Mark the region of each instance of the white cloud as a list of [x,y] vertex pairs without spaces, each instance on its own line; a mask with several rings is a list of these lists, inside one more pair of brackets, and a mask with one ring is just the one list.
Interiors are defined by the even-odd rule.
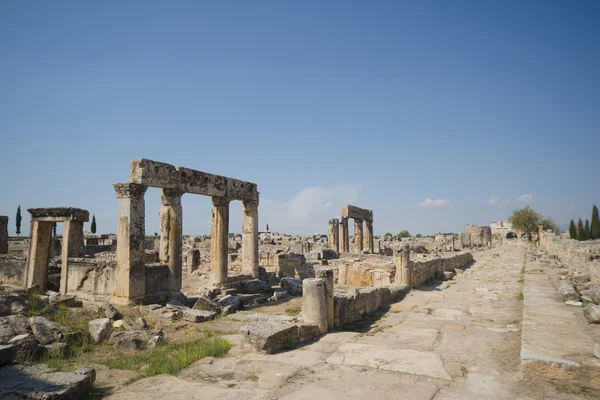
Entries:
[[428,198],[422,202],[417,205],[420,207],[430,208],[433,207],[440,207],[445,205],[448,203],[448,199],[445,198],[441,199],[434,199]]
[[327,231],[327,221],[339,215],[340,211],[335,205],[350,204],[355,204],[360,192],[360,183],[342,184],[326,187],[322,186],[308,187],[303,189],[288,201],[283,203],[278,203],[266,198],[262,199],[259,208],[259,217],[262,223],[269,223],[270,230],[288,233],[292,232],[300,234],[322,233]]
[[496,196],[497,195],[492,195],[488,200],[488,202],[490,205],[507,204],[511,203],[512,200],[510,198],[504,199],[502,199]]
[[534,196],[531,194],[524,194],[520,196],[516,199],[516,201],[523,202],[530,202],[533,200]]

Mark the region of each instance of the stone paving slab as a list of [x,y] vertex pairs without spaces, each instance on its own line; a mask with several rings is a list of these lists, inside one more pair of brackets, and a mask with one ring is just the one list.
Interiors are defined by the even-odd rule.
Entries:
[[525,376],[534,379],[559,380],[590,388],[600,389],[600,360],[594,357],[594,342],[591,337],[590,327],[583,315],[580,307],[573,307],[565,304],[559,299],[557,289],[552,283],[552,279],[558,279],[553,273],[552,267],[541,264],[534,264],[535,268],[544,271],[547,267],[548,273],[525,274],[524,302],[521,353],[521,363]]
[[445,369],[439,354],[432,352],[427,352],[408,349],[392,349],[386,346],[382,346],[358,343],[345,343],[332,355],[327,359],[327,363],[332,364],[337,364],[361,366],[405,373],[428,376],[440,379],[451,380],[451,377]]

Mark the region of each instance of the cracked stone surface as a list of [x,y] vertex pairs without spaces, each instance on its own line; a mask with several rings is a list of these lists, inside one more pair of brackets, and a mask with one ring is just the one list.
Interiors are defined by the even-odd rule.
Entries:
[[573,399],[598,398],[598,393],[559,386],[539,380],[524,380],[521,369],[521,338],[523,315],[523,301],[519,300],[519,293],[524,291],[521,270],[525,250],[510,242],[506,247],[474,252],[475,262],[471,267],[459,272],[454,279],[413,291],[400,302],[393,304],[384,316],[365,329],[353,331],[333,331],[315,341],[294,350],[268,355],[250,353],[236,346],[226,358],[200,360],[174,376],[160,376],[143,379],[120,389],[109,397],[113,400],[136,399],[287,399],[461,399]]

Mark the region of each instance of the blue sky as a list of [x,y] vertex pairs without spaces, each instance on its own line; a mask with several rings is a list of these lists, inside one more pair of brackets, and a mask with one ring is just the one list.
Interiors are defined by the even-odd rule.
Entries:
[[[340,204],[349,203],[374,210],[376,235],[408,229],[414,235],[463,230],[466,223],[483,224],[507,218],[512,209],[528,204],[565,226],[570,218],[590,216],[592,203],[600,204],[598,153],[600,142],[600,3],[593,1],[385,1],[363,2],[327,1],[196,1],[0,2],[0,168],[1,174],[0,215],[9,215],[12,236],[16,207],[71,206],[85,208],[96,215],[100,232],[116,231],[116,201],[112,183],[127,181],[129,160],[143,157],[258,183],[261,194],[260,221],[272,229],[292,233],[326,232],[328,218],[338,216]],[[210,198],[184,195],[184,233],[210,232]],[[159,190],[147,190],[147,234],[158,231]],[[241,231],[241,205],[232,202],[230,231]],[[23,232],[28,233],[28,214],[24,211]]]

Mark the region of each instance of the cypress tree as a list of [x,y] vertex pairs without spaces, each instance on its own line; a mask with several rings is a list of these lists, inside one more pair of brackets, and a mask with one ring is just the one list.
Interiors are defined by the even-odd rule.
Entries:
[[19,237],[21,233],[21,220],[22,222],[21,209],[19,204],[16,215],[16,221],[15,219],[16,225],[16,233]]
[[600,221],[598,209],[595,204],[593,206],[592,213],[592,217],[590,231],[590,238],[593,239],[600,239]]
[[97,229],[95,215],[93,215],[91,225],[91,232],[95,234]]
[[54,222],[52,224],[52,237],[56,237],[57,224],[58,223]]
[[585,232],[583,223],[580,217],[577,224],[577,239],[578,241],[582,241],[585,240]]
[[569,234],[571,239],[576,239],[577,237],[577,231],[573,219],[571,219],[569,226]]
[[590,227],[589,220],[586,219],[584,227],[585,237],[584,241],[585,240],[589,240],[590,238]]

